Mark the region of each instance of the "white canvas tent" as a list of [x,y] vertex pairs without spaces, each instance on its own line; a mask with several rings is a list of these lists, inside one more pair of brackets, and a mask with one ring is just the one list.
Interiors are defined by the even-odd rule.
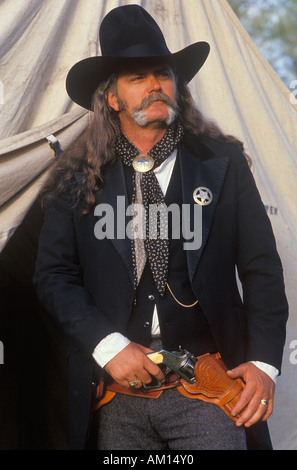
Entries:
[[[297,320],[295,308],[297,304],[296,282],[297,268],[297,211],[295,197],[297,182],[297,107],[290,102],[290,93],[265,60],[233,13],[226,0],[30,0],[3,0],[0,5],[0,55],[1,59],[0,78],[2,83],[0,101],[0,204],[0,249],[6,260],[14,260],[13,241],[33,206],[44,181],[49,164],[56,157],[48,142],[56,138],[63,149],[85,128],[89,118],[88,113],[71,102],[66,93],[64,83],[68,69],[80,59],[100,53],[98,42],[98,30],[101,21],[108,11],[121,4],[140,3],[156,19],[164,33],[170,50],[174,52],[195,41],[206,40],[211,44],[211,54],[203,69],[191,83],[192,92],[201,110],[208,116],[216,120],[223,130],[240,138],[254,161],[254,175],[273,226],[284,268],[290,311],[287,342],[284,356],[282,376],[278,379],[275,412],[269,423],[275,449],[297,450],[297,400],[295,391],[297,387]],[[4,351],[9,350],[4,341]]]

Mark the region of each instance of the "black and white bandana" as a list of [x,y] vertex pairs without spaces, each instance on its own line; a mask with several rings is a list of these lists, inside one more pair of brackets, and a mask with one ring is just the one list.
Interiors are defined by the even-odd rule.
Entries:
[[[160,218],[162,221],[162,211],[166,209],[163,194],[155,174],[153,170],[166,160],[174,151],[178,146],[184,134],[182,125],[176,120],[168,129],[163,137],[148,153],[154,160],[154,167],[149,171],[142,173],[134,171],[133,176],[133,188],[132,203],[142,207],[144,211],[144,236],[135,235],[132,240],[132,247],[135,287],[136,288],[140,280],[147,258],[158,290],[161,295],[165,293],[168,271],[169,247],[168,231],[164,224],[160,224]],[[115,149],[117,155],[120,156],[125,165],[131,166],[133,159],[141,153],[124,134],[121,134],[117,141]],[[149,217],[151,205],[159,209],[159,213],[158,217]],[[139,230],[140,219],[134,223],[135,230]]]

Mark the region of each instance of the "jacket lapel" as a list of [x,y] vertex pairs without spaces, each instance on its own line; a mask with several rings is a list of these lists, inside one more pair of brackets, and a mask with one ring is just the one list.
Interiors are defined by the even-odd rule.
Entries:
[[[182,184],[183,204],[188,204],[192,206],[195,204],[193,197],[194,190],[200,187],[205,187],[209,189],[213,196],[212,202],[206,206],[201,206],[202,210],[202,236],[200,248],[193,250],[187,250],[188,269],[191,282],[192,281],[207,240],[209,234],[222,187],[229,159],[228,157],[222,157],[216,158],[214,154],[211,159],[203,159],[193,153],[187,148],[182,146],[180,150],[180,159]],[[206,158],[203,154],[200,156]]]
[[133,270],[131,240],[126,235],[127,220],[126,213],[129,204],[128,199],[123,168],[121,161],[118,158],[108,172],[105,179],[105,183],[102,189],[97,192],[96,197],[96,205],[106,205],[107,210],[110,210],[113,217],[114,226],[113,231],[114,236],[109,238],[110,240],[118,252],[128,271],[132,284],[134,283]]

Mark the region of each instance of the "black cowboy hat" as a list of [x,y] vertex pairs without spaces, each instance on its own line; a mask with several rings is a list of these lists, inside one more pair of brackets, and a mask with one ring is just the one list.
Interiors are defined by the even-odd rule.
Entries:
[[157,23],[140,5],[127,5],[115,8],[106,15],[101,24],[99,34],[102,56],[91,57],[80,61],[71,68],[66,78],[66,88],[69,96],[74,102],[87,109],[92,110],[92,97],[99,84],[114,72],[121,69],[131,61],[139,60],[158,59],[174,68],[178,76],[187,83],[194,77],[207,58],[210,48],[209,44],[205,42],[197,42],[176,53],[171,53],[167,46],[163,35]]

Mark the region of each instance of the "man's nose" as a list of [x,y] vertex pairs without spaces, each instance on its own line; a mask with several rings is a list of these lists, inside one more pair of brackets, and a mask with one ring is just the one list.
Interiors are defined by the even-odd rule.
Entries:
[[156,92],[161,90],[161,85],[158,79],[155,75],[151,74],[149,78],[149,82],[150,90]]

